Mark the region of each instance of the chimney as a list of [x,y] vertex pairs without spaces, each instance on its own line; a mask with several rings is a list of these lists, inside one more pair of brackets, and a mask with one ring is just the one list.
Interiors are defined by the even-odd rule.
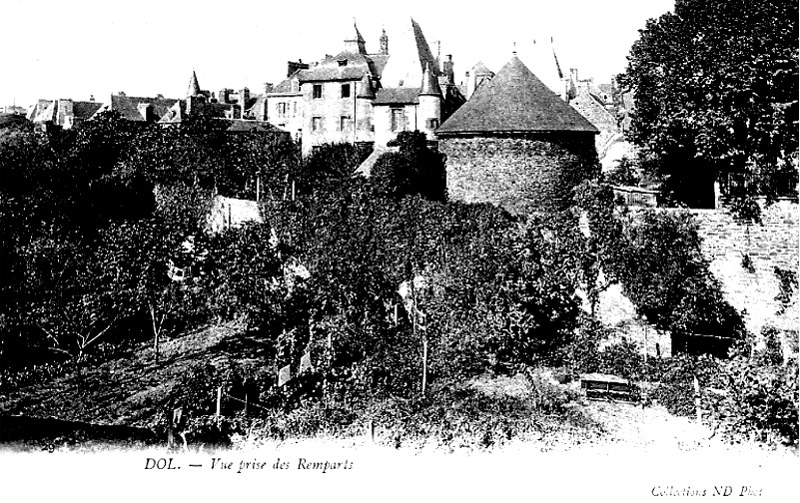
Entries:
[[450,55],[446,55],[446,59],[443,64],[442,72],[447,79],[449,85],[454,85],[454,66],[451,53]]
[[92,95],[90,95],[89,100],[90,102],[94,102],[95,100],[94,96]]
[[289,61],[287,63],[287,77],[290,77],[299,70],[309,69],[309,64],[301,62],[303,61],[300,58],[297,62]]
[[384,55],[388,55],[389,54],[388,49],[388,37],[386,34],[385,29],[382,29],[382,34],[379,40],[380,48],[380,54]]
[[273,83],[268,82],[264,84],[264,93],[267,94],[272,93],[273,91]]
[[238,99],[238,103],[240,107],[240,119],[244,119],[247,102],[249,101],[250,97],[249,88],[244,88],[239,91]]

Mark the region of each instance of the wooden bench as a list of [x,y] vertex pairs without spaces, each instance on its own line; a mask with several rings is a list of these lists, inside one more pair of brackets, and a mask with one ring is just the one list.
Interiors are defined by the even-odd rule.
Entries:
[[581,387],[588,398],[596,398],[617,399],[631,401],[633,400],[632,387],[628,381],[613,375],[599,374],[588,374],[581,377]]

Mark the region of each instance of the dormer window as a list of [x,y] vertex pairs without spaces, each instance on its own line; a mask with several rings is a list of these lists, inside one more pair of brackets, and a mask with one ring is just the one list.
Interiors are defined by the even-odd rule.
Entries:
[[338,60],[338,65],[341,67],[347,66],[348,61],[346,60],[348,59],[341,59],[343,60]]

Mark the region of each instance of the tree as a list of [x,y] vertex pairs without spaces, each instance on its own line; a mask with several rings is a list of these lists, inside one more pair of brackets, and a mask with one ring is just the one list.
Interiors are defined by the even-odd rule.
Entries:
[[731,195],[738,199],[764,193],[772,196],[778,188],[773,182],[779,178],[793,192],[797,184],[798,120],[798,4],[788,0],[677,0],[675,10],[647,23],[631,50],[627,70],[617,78],[623,89],[633,92],[636,106],[632,124],[632,140],[642,148],[643,168],[660,176],[668,189],[680,200],[691,205],[708,206],[713,203],[712,182],[726,180],[729,173],[743,174],[758,183],[741,183],[731,188]]
[[428,199],[442,201],[446,199],[446,171],[443,156],[430,150],[427,146],[426,138],[423,133],[415,132],[401,132],[394,141],[390,142],[390,146],[395,145],[399,147],[399,151],[385,154],[380,157],[373,168],[370,181],[379,193],[395,197],[401,197],[405,195],[418,194]]

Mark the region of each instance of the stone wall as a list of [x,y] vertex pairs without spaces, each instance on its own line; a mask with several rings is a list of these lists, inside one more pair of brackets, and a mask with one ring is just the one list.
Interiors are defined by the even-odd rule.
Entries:
[[[696,219],[703,254],[710,262],[710,270],[721,283],[726,300],[743,315],[748,330],[757,337],[757,344],[761,344],[758,336],[765,325],[774,326],[783,332],[781,339],[785,355],[797,354],[797,331],[800,324],[797,292],[786,305],[776,299],[781,291],[780,281],[775,273],[775,267],[791,271],[800,276],[800,206],[787,200],[763,208],[763,223],[747,225],[735,219],[729,212],[722,210],[689,210]],[[623,293],[620,285],[616,284],[601,294],[597,308],[597,317],[604,325],[614,329],[614,337],[605,344],[617,343],[624,339],[632,340],[649,356],[669,356],[672,351],[669,333],[658,331],[638,316],[632,303]],[[579,292],[584,301],[584,311],[590,312],[584,293]],[[666,208],[658,210],[667,212],[688,211],[681,209]],[[745,265],[744,256],[749,256],[750,265]]]
[[[762,224],[747,225],[736,220],[729,212],[722,210],[691,210],[699,226],[703,253],[711,262],[711,270],[722,283],[726,298],[738,311],[745,312],[745,320],[750,331],[757,335],[763,326],[769,324],[785,330],[797,327],[797,309],[790,309],[781,312],[782,305],[776,298],[780,292],[780,282],[775,273],[775,268],[792,271],[800,277],[800,243],[798,237],[800,214],[798,204],[788,201],[782,201],[762,208]],[[796,294],[793,301],[796,306]]]
[[500,206],[513,213],[524,214],[533,211],[567,207],[571,202],[571,189],[582,180],[595,175],[599,172],[593,134],[564,132],[521,136],[440,136],[439,151],[446,155],[448,193],[450,198],[471,203],[489,202]]

